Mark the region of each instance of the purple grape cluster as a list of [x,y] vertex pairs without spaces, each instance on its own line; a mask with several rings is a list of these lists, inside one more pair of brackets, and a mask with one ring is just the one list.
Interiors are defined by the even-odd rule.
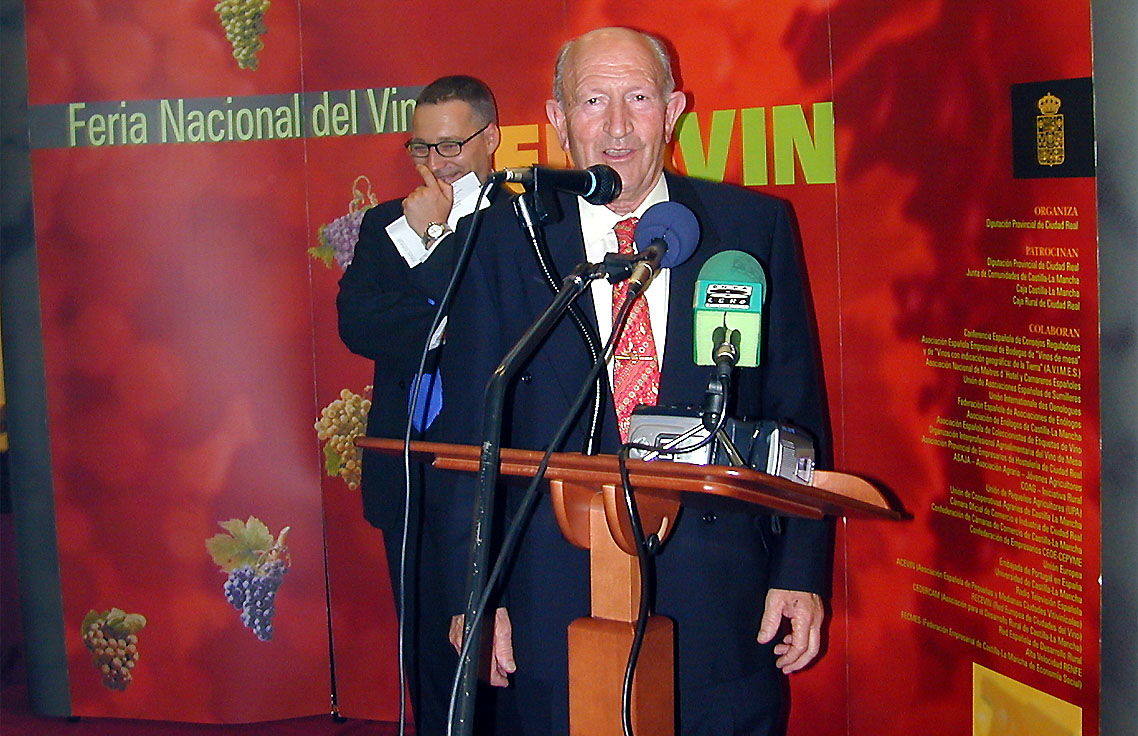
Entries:
[[236,568],[230,572],[223,587],[226,599],[236,609],[241,612],[241,620],[244,625],[252,630],[260,641],[269,641],[273,634],[272,620],[275,613],[275,596],[283,580],[288,568],[285,560],[277,559],[263,564],[259,570],[247,565]]
[[335,219],[321,228],[319,232],[319,238],[324,245],[331,247],[335,261],[342,268],[346,268],[352,261],[356,244],[359,236],[360,225],[367,209],[361,209],[349,213]]
[[226,599],[233,607],[239,611],[243,609],[252,581],[256,574],[250,566],[246,565],[235,569],[230,572],[223,586]]

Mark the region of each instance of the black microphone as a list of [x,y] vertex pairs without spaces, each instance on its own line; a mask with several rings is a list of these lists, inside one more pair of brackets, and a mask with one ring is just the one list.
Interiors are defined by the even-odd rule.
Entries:
[[657,272],[663,268],[672,268],[684,262],[694,253],[700,239],[700,226],[695,216],[689,208],[677,202],[665,201],[656,204],[648,208],[637,224],[634,236],[634,241],[638,249],[630,281],[629,293],[634,295],[643,291]]
[[622,184],[619,174],[612,168],[603,164],[597,164],[584,170],[572,169],[557,169],[534,165],[529,167],[503,169],[495,173],[502,181],[519,183],[534,190],[542,188],[551,188],[579,196],[594,205],[607,205],[616,199],[622,191]]
[[706,390],[701,414],[704,427],[710,432],[718,425],[720,416],[725,409],[732,371],[740,357],[739,347],[741,336],[740,331],[723,325],[714,330],[713,340],[715,346],[711,354],[715,367]]
[[724,325],[715,329],[712,340],[716,344],[712,354],[716,369],[716,374],[721,377],[729,377],[732,370],[740,360],[740,350],[741,332],[737,329],[730,329]]

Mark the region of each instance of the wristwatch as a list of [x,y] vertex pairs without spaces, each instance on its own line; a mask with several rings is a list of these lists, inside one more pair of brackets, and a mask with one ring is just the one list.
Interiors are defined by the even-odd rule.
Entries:
[[447,223],[435,222],[431,222],[426,226],[422,238],[423,246],[429,248],[436,242],[445,235],[451,232],[451,230]]

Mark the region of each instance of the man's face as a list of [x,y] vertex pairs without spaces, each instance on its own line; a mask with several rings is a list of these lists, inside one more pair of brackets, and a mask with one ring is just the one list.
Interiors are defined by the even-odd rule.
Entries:
[[[434,144],[444,141],[462,142],[480,129],[484,123],[478,118],[470,105],[457,99],[435,104],[417,105],[412,116],[411,141]],[[434,147],[426,158],[412,158],[413,162],[426,164],[437,178],[450,184],[473,170],[481,183],[485,182],[492,169],[492,158],[500,139],[498,127],[492,122],[488,127],[463,145],[459,155],[452,157],[442,157]]]
[[551,100],[547,104],[547,114],[558,132],[561,145],[570,155],[575,166],[584,167],[605,163],[619,172],[622,182],[622,195],[608,207],[621,214],[634,210],[654,187],[663,168],[666,144],[670,141],[677,118],[686,104],[682,92],[662,92],[663,74],[656,57],[643,38],[629,32],[615,30],[584,37],[573,47],[564,77],[563,105]]

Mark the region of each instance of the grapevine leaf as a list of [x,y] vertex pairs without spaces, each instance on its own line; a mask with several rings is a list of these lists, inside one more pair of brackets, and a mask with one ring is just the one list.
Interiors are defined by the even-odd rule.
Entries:
[[84,635],[92,624],[98,623],[103,616],[93,609],[84,617],[81,627],[81,631]]
[[235,538],[240,538],[245,530],[245,523],[238,519],[230,519],[229,521],[219,522],[219,526],[220,526],[227,531]]
[[266,550],[271,548],[274,542],[274,537],[265,524],[254,516],[250,516],[246,521],[244,533],[244,540],[251,550],[260,551]]
[[318,247],[311,247],[306,251],[313,259],[321,261],[327,268],[333,268],[335,264],[335,253],[333,248],[329,245],[322,245]]
[[135,634],[147,625],[146,618],[140,614],[126,614],[123,619],[121,626],[125,633],[130,634]]
[[230,534],[218,534],[206,540],[205,545],[217,565],[227,572],[243,565],[256,566],[263,553],[273,547],[274,539],[267,526],[253,515],[244,522],[234,518],[218,524]]
[[218,534],[206,540],[205,545],[215,563],[223,570],[227,572],[246,564],[253,564],[257,557],[237,538],[224,534]]
[[338,452],[337,453],[330,443],[326,443],[323,449],[325,457],[325,470],[327,475],[331,477],[337,477],[343,464],[343,460]]
[[129,614],[119,609],[113,609],[106,615],[105,626],[111,635],[118,637],[124,637],[128,635],[136,633],[146,625],[146,618],[140,614]]

